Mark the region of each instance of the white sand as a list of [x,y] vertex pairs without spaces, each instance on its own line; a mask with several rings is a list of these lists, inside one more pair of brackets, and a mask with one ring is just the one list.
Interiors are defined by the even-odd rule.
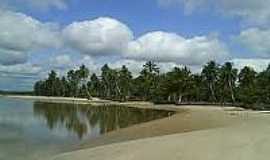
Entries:
[[77,151],[60,155],[52,159],[55,160],[269,160],[270,154],[269,150],[270,148],[270,116],[257,113],[251,113],[248,119],[246,119],[240,123],[233,124],[226,127],[192,132],[159,137],[133,141],[104,146],[96,148]]
[[[204,107],[193,107],[185,106],[184,108],[189,110],[196,114],[186,115],[192,119],[185,122],[189,123],[193,127],[195,131],[191,131],[186,133],[181,133],[151,138],[142,139],[102,146],[94,148],[86,149],[63,154],[53,157],[52,160],[268,160],[270,156],[269,148],[270,150],[270,115],[258,112],[250,111],[245,111],[239,112],[237,108]],[[214,125],[209,125],[210,129],[206,129],[208,123],[218,123]],[[131,129],[126,129],[127,131],[137,131],[132,126]],[[197,131],[195,127],[201,127],[202,130]],[[152,126],[146,124],[142,126]],[[164,123],[163,119],[160,123]],[[200,112],[205,114],[200,115]],[[173,124],[172,127],[176,127]],[[228,115],[233,117],[228,117]],[[201,123],[203,127],[200,126]]]
[[[129,105],[133,107],[152,108],[178,110],[179,108],[188,110],[190,112],[183,117],[179,114],[173,117],[135,126],[105,135],[103,141],[106,141],[114,139],[118,142],[140,138],[146,138],[142,139],[108,145],[66,153],[50,158],[53,160],[268,160],[270,156],[270,117],[269,112],[239,111],[240,109],[232,107],[228,108],[204,106],[192,106],[156,105],[143,102],[139,105],[136,103],[129,102],[122,105]],[[26,98],[45,101],[60,102],[65,101],[65,102],[94,103],[85,99],[49,97],[43,97],[11,96],[14,98]],[[147,128],[149,128],[159,137],[147,138],[152,136],[147,134]],[[166,134],[166,136],[159,136],[159,134]],[[132,135],[134,134],[139,135],[138,137]],[[110,101],[108,104],[115,103]],[[165,130],[160,132],[157,130]],[[98,103],[101,101],[97,99]],[[144,133],[141,135],[138,133]]]

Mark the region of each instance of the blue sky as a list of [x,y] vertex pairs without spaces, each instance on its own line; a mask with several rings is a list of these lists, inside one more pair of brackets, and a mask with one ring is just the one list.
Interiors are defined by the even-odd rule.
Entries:
[[156,0],[140,1],[131,1],[119,0],[115,1],[111,0],[95,0],[91,1],[73,1],[69,4],[69,8],[66,10],[51,9],[47,12],[45,11],[41,12],[21,9],[26,13],[41,20],[46,21],[59,23],[62,25],[67,25],[75,21],[80,21],[92,19],[99,17],[112,17],[128,25],[134,32],[138,36],[146,32],[160,30],[171,32],[174,32],[188,36],[203,34],[207,34],[213,32],[222,32],[224,35],[239,32],[240,27],[238,21],[233,18],[220,18],[220,15],[211,14],[209,11],[187,15],[184,14],[184,10],[180,6],[169,8],[160,6]]
[[69,69],[76,67],[83,63],[87,65],[92,72],[97,72],[104,63],[109,63],[112,67],[117,68],[124,64],[128,66],[135,74],[142,68],[138,67],[148,60],[156,61],[161,66],[163,71],[167,71],[174,66],[188,65],[194,72],[198,72],[203,64],[210,60],[215,60],[221,63],[225,61],[232,61],[238,69],[245,65],[249,65],[260,71],[264,69],[270,61],[270,24],[270,0],[222,0],[218,1],[210,0],[140,0],[133,1],[119,0],[89,0],[85,1],[71,0],[1,0],[0,6],[0,89],[11,90],[31,90],[34,81],[45,77],[49,70],[54,69],[63,74]]

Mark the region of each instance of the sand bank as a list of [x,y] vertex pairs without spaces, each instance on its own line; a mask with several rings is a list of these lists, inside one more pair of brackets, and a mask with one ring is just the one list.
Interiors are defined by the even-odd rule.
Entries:
[[115,144],[77,151],[60,155],[54,158],[54,160],[89,160],[87,159],[96,160],[162,160],[166,159],[173,160],[218,160],[216,159],[225,160],[268,160],[270,156],[269,148],[270,146],[270,135],[269,137],[270,130],[269,123],[270,117],[267,115],[259,115],[251,114],[245,121],[224,127],[204,130],[196,131],[185,133],[150,138],[122,143]]
[[[185,160],[200,159],[206,160],[219,159],[243,159],[268,159],[268,153],[266,150],[270,147],[270,143],[266,144],[262,141],[270,142],[269,134],[270,130],[268,123],[270,116],[258,112],[248,111],[232,107],[228,108],[204,106],[174,106],[174,109],[179,109],[179,113],[171,117],[142,124],[110,133],[102,137],[81,146],[81,150],[76,151],[56,156],[52,160],[69,160],[73,159],[84,160],[90,159],[97,160],[147,160],[181,159]],[[263,155],[257,150],[261,147]],[[95,145],[100,147],[93,148]]]
[[50,97],[29,97],[21,96],[17,97],[11,96],[14,98],[35,99],[34,100],[65,103],[74,103],[101,105],[114,104],[142,108],[147,108],[164,109],[177,111],[177,114],[170,117],[141,124],[109,133],[103,136],[85,143],[79,146],[75,146],[74,151],[61,154],[51,158],[53,160],[89,160],[87,159],[96,160],[165,160],[163,159],[177,160],[181,159],[186,160],[200,159],[205,160],[214,160],[218,159],[225,160],[238,160],[269,159],[270,153],[268,150],[270,146],[270,128],[268,123],[270,120],[269,112],[261,112],[247,111],[240,108],[230,107],[225,108],[216,106],[186,106],[164,105],[156,105],[146,102],[134,102],[120,103],[116,102],[99,100],[90,101],[86,99]]

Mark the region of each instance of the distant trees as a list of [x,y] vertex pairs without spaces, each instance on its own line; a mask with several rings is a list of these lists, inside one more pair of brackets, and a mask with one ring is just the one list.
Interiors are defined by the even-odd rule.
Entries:
[[265,104],[269,104],[270,102],[270,65],[269,65],[266,70],[262,71],[264,72],[259,73],[257,77],[257,81],[256,86],[257,90],[256,94],[258,95],[258,101]]
[[151,61],[147,61],[145,65],[143,65],[143,69],[140,73],[139,77],[137,79],[137,87],[138,85],[140,89],[137,91],[141,92],[141,95],[144,100],[149,100],[154,97],[151,96],[153,95],[155,90],[157,87],[157,82],[159,74],[159,69],[156,64]]
[[64,77],[60,78],[55,71],[51,71],[48,76],[49,77],[45,80],[36,82],[34,86],[34,91],[35,95],[49,96],[53,96],[74,97],[79,97],[80,92],[85,88],[84,95],[83,97],[87,97],[89,95],[86,86],[86,79],[88,78],[89,74],[89,70],[83,65],[77,70],[71,70],[67,73],[67,77]]
[[220,93],[221,99],[223,103],[227,102],[231,102],[234,103],[235,101],[235,92],[237,76],[237,71],[238,70],[233,68],[233,64],[229,62],[226,62],[220,69],[220,73],[219,82],[221,83],[219,83],[221,90],[220,88]]
[[213,61],[211,61],[208,63],[203,67],[202,74],[201,74],[203,79],[202,79],[206,85],[207,91],[207,101],[213,102],[217,102],[217,86],[219,70],[219,66]]
[[257,88],[256,84],[257,82],[256,78],[257,74],[252,68],[248,67],[244,67],[240,72],[238,78],[239,78],[238,93],[238,97],[239,101],[245,104],[245,105],[249,105],[252,104],[257,101]]
[[78,97],[91,98],[91,96],[122,101],[132,100],[149,100],[158,103],[177,103],[175,104],[200,102],[209,103],[219,103],[223,104],[230,103],[235,103],[247,106],[251,106],[255,104],[270,104],[270,64],[267,69],[260,73],[255,72],[251,67],[245,67],[238,72],[233,66],[233,64],[229,62],[220,65],[213,61],[211,61],[204,66],[203,66],[201,74],[194,74],[186,67],[181,68],[177,67],[166,73],[160,73],[159,67],[153,62],[149,61],[144,65],[142,70],[137,77],[133,77],[131,73],[126,66],[123,66],[119,69],[112,69],[106,63],[101,69],[100,77],[94,73],[90,75],[90,71],[83,65],[78,69],[68,71],[66,76],[59,77],[55,71],[50,72],[47,79],[35,83],[34,90],[36,95],[53,96]]

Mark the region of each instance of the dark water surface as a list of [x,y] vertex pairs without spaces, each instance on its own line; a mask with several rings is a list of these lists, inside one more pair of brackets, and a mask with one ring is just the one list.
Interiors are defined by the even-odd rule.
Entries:
[[87,105],[65,104],[59,104],[35,102],[30,100],[20,100],[0,97],[0,160],[30,160],[43,159],[48,156],[61,152],[71,146],[79,144],[87,140],[90,140],[108,132],[140,123],[156,119],[165,117],[171,114],[173,112],[131,108],[118,106],[96,107]]

